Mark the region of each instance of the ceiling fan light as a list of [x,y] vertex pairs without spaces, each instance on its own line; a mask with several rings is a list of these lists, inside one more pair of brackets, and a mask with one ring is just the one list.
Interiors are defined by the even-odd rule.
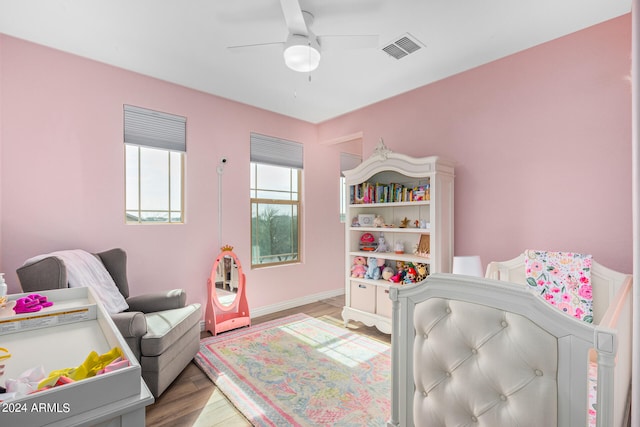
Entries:
[[304,36],[292,35],[288,40],[285,46],[284,53],[285,64],[292,70],[300,72],[309,72],[315,70],[319,64],[321,56],[319,49],[319,45],[312,38],[308,38]]

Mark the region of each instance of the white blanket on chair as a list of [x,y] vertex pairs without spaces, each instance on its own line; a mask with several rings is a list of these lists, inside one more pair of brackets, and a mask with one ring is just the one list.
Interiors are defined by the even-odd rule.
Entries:
[[129,308],[127,303],[117,287],[111,276],[102,263],[92,254],[83,250],[65,250],[37,256],[26,261],[25,265],[31,264],[45,258],[52,256],[60,259],[65,263],[69,287],[87,287],[91,288],[97,298],[102,304],[109,314],[113,314],[121,312]]

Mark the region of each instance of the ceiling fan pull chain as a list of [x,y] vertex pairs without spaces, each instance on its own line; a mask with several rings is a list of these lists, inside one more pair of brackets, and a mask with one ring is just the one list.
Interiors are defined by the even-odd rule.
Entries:
[[308,82],[311,83],[311,69],[312,71],[311,62],[311,42],[309,41],[307,42],[309,49],[307,53],[308,53],[308,61],[309,67],[308,78]]

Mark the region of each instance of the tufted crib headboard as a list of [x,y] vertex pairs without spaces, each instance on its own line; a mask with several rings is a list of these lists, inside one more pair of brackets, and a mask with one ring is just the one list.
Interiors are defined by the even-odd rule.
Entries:
[[448,274],[435,274],[418,284],[391,288],[390,297],[393,303],[392,362],[392,414],[388,426],[423,426],[434,427],[467,426],[489,427],[530,426],[586,426],[588,414],[588,384],[589,352],[593,347],[598,353],[598,417],[601,426],[614,426],[612,401],[617,340],[616,330],[582,322],[564,314],[530,291],[527,286],[495,280]]

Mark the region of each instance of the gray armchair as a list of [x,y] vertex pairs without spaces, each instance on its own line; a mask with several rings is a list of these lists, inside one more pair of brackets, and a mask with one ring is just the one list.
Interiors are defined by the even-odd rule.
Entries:
[[[127,255],[123,249],[114,249],[95,254],[105,267],[129,305],[129,310],[111,315],[114,322],[140,363],[144,380],[156,399],[166,389],[190,362],[199,350],[201,310],[200,303],[186,305],[186,293],[179,289],[136,296],[130,296],[126,270]],[[23,292],[31,292],[68,287],[67,273],[64,262],[59,258],[51,256],[19,268],[17,272]]]

